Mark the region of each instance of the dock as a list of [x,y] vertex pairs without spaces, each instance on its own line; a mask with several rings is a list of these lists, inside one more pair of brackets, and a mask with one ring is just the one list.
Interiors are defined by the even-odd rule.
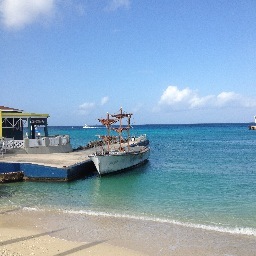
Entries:
[[[31,112],[25,112],[19,109],[4,106],[0,106],[0,182],[12,182],[22,180],[62,180],[69,181],[87,175],[94,170],[94,166],[87,156],[91,153],[91,149],[87,150],[74,151],[72,148],[69,135],[49,135],[48,130],[48,122],[49,114],[42,114]],[[41,131],[37,130],[41,127]]]
[[38,154],[4,154],[3,158],[0,155],[0,174],[8,173],[23,172],[25,180],[41,180],[48,181],[46,180],[57,181],[70,181],[82,177],[90,176],[96,173],[96,170],[93,163],[89,158],[88,155],[92,153],[95,149],[86,149],[84,150],[74,151],[67,153]]
[[[92,161],[88,156],[101,148],[101,146],[94,147],[90,147],[85,149],[77,150],[65,153],[58,153],[44,154],[36,153],[30,154],[23,151],[13,151],[11,150],[0,156],[0,183],[3,175],[2,182],[8,182],[8,177],[10,177],[9,181],[18,181],[12,177],[18,177],[23,173],[23,180],[33,181],[69,181],[98,174],[98,173]],[[147,139],[143,140],[139,137],[132,141],[132,145],[146,145],[150,142]],[[111,144],[112,148],[116,148],[120,147],[118,143]],[[123,146],[127,146],[126,142]],[[42,152],[38,150],[35,152]]]
[[[88,156],[97,150],[102,148],[104,141],[96,142],[91,142],[85,147],[74,150],[72,148],[69,135],[49,135],[48,130],[48,122],[49,114],[40,114],[3,106],[0,106],[0,182],[11,182],[23,180],[48,181],[69,181],[83,177],[91,176],[98,173],[93,163]],[[134,137],[130,142],[134,145],[139,145],[146,142]],[[119,145],[114,139],[111,143],[113,147],[119,147]],[[44,128],[41,134],[36,130],[40,127]],[[25,134],[25,127],[27,128]]]

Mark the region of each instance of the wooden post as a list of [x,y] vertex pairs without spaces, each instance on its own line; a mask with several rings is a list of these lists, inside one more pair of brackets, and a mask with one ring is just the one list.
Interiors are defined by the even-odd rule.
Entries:
[[31,124],[31,118],[30,117],[26,120],[28,120],[28,138],[31,139],[32,139],[32,132],[31,127],[32,129]]
[[130,120],[131,116],[129,113],[128,118],[128,132],[127,130],[128,134],[128,151],[130,151],[130,146],[129,142],[130,138]]
[[108,153],[110,150],[110,129],[109,118],[109,114],[107,111],[107,121],[108,119],[107,123],[108,121],[107,128],[108,132],[107,133],[107,137],[108,135],[107,139],[108,149]]
[[120,124],[119,129],[120,127],[119,133],[119,137],[120,147],[120,151],[122,151],[122,146],[121,142],[122,136],[121,137],[122,129],[121,131],[122,127],[122,106],[120,109],[121,116],[120,114]]
[[48,127],[47,118],[46,121],[44,129],[45,137],[48,137]]

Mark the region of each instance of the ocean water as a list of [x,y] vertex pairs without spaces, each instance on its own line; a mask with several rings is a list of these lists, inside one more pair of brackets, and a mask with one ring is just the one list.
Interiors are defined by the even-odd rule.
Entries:
[[[79,214],[150,220],[157,222],[175,223],[179,225],[223,232],[243,234],[256,236],[256,131],[248,130],[248,124],[199,124],[197,125],[149,125],[133,126],[132,135],[146,134],[150,141],[151,153],[149,160],[146,164],[119,174],[100,177],[95,176],[66,183],[62,182],[25,182],[5,184],[0,184],[0,208],[21,208],[25,210],[68,212],[72,214]],[[86,145],[90,141],[96,139],[95,135],[105,133],[105,129],[101,128],[93,129],[84,129],[80,127],[49,127],[49,135],[69,134],[73,148]]]

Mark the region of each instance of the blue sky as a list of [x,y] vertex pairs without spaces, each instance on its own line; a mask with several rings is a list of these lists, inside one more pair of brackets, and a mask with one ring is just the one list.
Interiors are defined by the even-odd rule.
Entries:
[[51,116],[49,120],[50,125],[70,125],[97,124],[97,118],[105,117],[106,112],[115,113],[121,107],[128,112],[134,113],[133,124],[158,123],[166,123],[251,122],[256,114],[256,2],[252,0],[235,1],[181,0],[138,1],[130,0],[0,0],[0,105],[21,109],[28,112],[47,113]]

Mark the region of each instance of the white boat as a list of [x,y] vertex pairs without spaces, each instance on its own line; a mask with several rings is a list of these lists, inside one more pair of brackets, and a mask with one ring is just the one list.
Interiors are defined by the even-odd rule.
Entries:
[[[98,119],[102,124],[106,126],[108,132],[108,136],[102,136],[104,142],[103,146],[96,148],[96,151],[92,154],[88,156],[93,162],[97,170],[100,175],[119,171],[136,166],[143,163],[148,160],[150,153],[150,149],[148,145],[148,141],[145,135],[141,136],[137,138],[134,137],[130,138],[129,131],[131,127],[130,124],[130,119],[132,114],[123,113],[122,109],[121,107],[120,113],[112,115],[107,114],[107,119]],[[110,131],[112,130],[118,132],[118,143],[111,143],[113,140],[113,136],[110,136]],[[122,120],[127,117],[128,123],[127,127],[122,127]],[[123,131],[127,131],[128,137],[127,139],[123,139]],[[120,124],[118,128],[113,128],[112,125],[119,121]]]
[[95,127],[89,126],[86,124],[84,124],[83,128],[86,129],[94,128],[98,128],[99,127]]
[[[250,125],[249,128],[251,130],[256,130],[256,125],[254,125]],[[256,124],[256,116],[254,116],[254,120],[255,124]]]

